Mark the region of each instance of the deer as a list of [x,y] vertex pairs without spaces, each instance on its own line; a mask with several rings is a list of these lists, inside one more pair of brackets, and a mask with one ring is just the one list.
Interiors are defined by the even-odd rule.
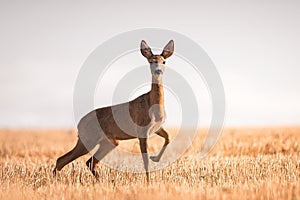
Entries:
[[[166,59],[170,57],[174,51],[174,41],[170,40],[164,48],[161,54],[153,54],[151,49],[143,39],[140,45],[141,54],[149,61],[152,79],[150,91],[128,102],[101,108],[96,109],[83,116],[77,125],[78,133],[78,138],[77,143],[72,150],[58,158],[53,173],[54,175],[66,165],[76,159],[88,153],[98,145],[99,148],[96,151],[86,162],[87,167],[96,178],[99,178],[99,175],[95,169],[96,164],[115,148],[118,146],[120,140],[138,139],[147,181],[149,183],[150,178],[149,169],[149,158],[154,162],[159,162],[167,146],[170,142],[169,135],[162,126],[166,118],[164,102],[164,91],[162,79],[165,69]],[[153,133],[164,138],[164,143],[157,156],[148,156],[147,145],[147,140]],[[124,127],[119,127],[120,122]],[[123,114],[127,112],[130,115]]]

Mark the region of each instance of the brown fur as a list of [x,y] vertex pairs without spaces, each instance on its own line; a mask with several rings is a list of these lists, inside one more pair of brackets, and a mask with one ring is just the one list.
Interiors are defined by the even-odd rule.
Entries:
[[[146,57],[150,65],[152,77],[152,82],[151,89],[148,93],[144,94],[129,102],[97,109],[89,113],[81,119],[78,125],[78,129],[79,139],[74,149],[57,159],[56,166],[54,170],[54,174],[61,169],[67,164],[77,158],[87,153],[98,144],[101,145],[94,155],[87,161],[87,165],[95,176],[98,176],[94,168],[97,163],[118,145],[118,140],[126,140],[135,138],[139,139],[143,159],[147,177],[147,181],[149,181],[148,159],[147,146],[147,139],[150,134],[155,133],[165,139],[164,145],[157,156],[149,157],[152,161],[157,162],[159,161],[166,147],[169,143],[169,138],[168,134],[161,126],[163,123],[166,116],[164,105],[164,93],[162,81],[162,75],[164,71],[165,59],[172,55],[174,48],[174,42],[171,40],[164,49],[161,55],[153,55],[151,50],[144,40],[141,43],[141,54]],[[120,127],[116,120],[116,116],[120,117],[125,125],[128,124],[128,127],[125,127],[127,131]],[[126,109],[129,109],[129,114],[134,125],[130,124],[130,120],[126,114]],[[106,137],[101,137],[102,132]]]

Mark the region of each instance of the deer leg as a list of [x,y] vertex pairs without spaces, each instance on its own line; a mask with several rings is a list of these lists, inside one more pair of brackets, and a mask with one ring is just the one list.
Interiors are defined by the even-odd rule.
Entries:
[[162,148],[157,156],[150,156],[150,159],[154,162],[159,162],[159,161],[165,150],[170,141],[169,142],[169,137],[167,132],[162,128],[160,129],[155,133],[158,135],[164,138],[165,140],[165,142]]
[[56,171],[60,171],[63,167],[77,158],[88,153],[87,149],[85,147],[81,141],[82,140],[78,139],[76,146],[70,151],[64,155],[58,158],[56,162],[56,165],[53,171],[54,176],[56,173]]
[[144,166],[146,173],[147,181],[149,184],[149,160],[147,150],[147,138],[139,138],[140,146],[141,151],[143,160]]
[[86,164],[91,171],[93,175],[97,178],[99,177],[98,173],[95,171],[95,167],[98,162],[102,159],[110,152],[116,147],[118,146],[118,141],[113,139],[109,140],[105,139],[100,142],[100,146],[98,150],[96,152],[86,163]]

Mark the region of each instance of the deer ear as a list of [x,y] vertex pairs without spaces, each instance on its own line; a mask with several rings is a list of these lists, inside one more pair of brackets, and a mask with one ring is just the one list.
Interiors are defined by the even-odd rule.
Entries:
[[161,57],[162,56],[166,59],[172,55],[174,51],[174,42],[175,41],[171,40],[169,42],[164,48],[163,52],[161,53]]
[[151,49],[143,39],[141,42],[140,48],[142,55],[148,59],[154,54],[152,52]]

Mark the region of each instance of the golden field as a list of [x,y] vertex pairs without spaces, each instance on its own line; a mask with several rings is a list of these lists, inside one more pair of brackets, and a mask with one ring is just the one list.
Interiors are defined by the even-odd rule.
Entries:
[[[207,129],[200,129],[192,145],[181,158],[167,168],[159,171],[151,172],[151,182],[147,186],[145,174],[115,171],[101,164],[97,168],[101,177],[97,182],[84,164],[90,155],[83,156],[68,165],[53,178],[52,171],[57,158],[68,151],[74,146],[77,139],[76,132],[71,130],[0,130],[0,199],[105,199],[210,199],[300,199],[300,127],[280,127],[260,128],[229,128],[225,129],[220,139],[213,150],[208,156],[201,160],[196,157],[201,150],[201,144],[206,133]],[[164,140],[158,136],[150,139],[148,148],[152,151],[160,150]],[[135,152],[139,151],[137,140],[121,142],[120,147]],[[116,157],[116,162],[125,158]],[[175,137],[172,133],[171,139]]]

